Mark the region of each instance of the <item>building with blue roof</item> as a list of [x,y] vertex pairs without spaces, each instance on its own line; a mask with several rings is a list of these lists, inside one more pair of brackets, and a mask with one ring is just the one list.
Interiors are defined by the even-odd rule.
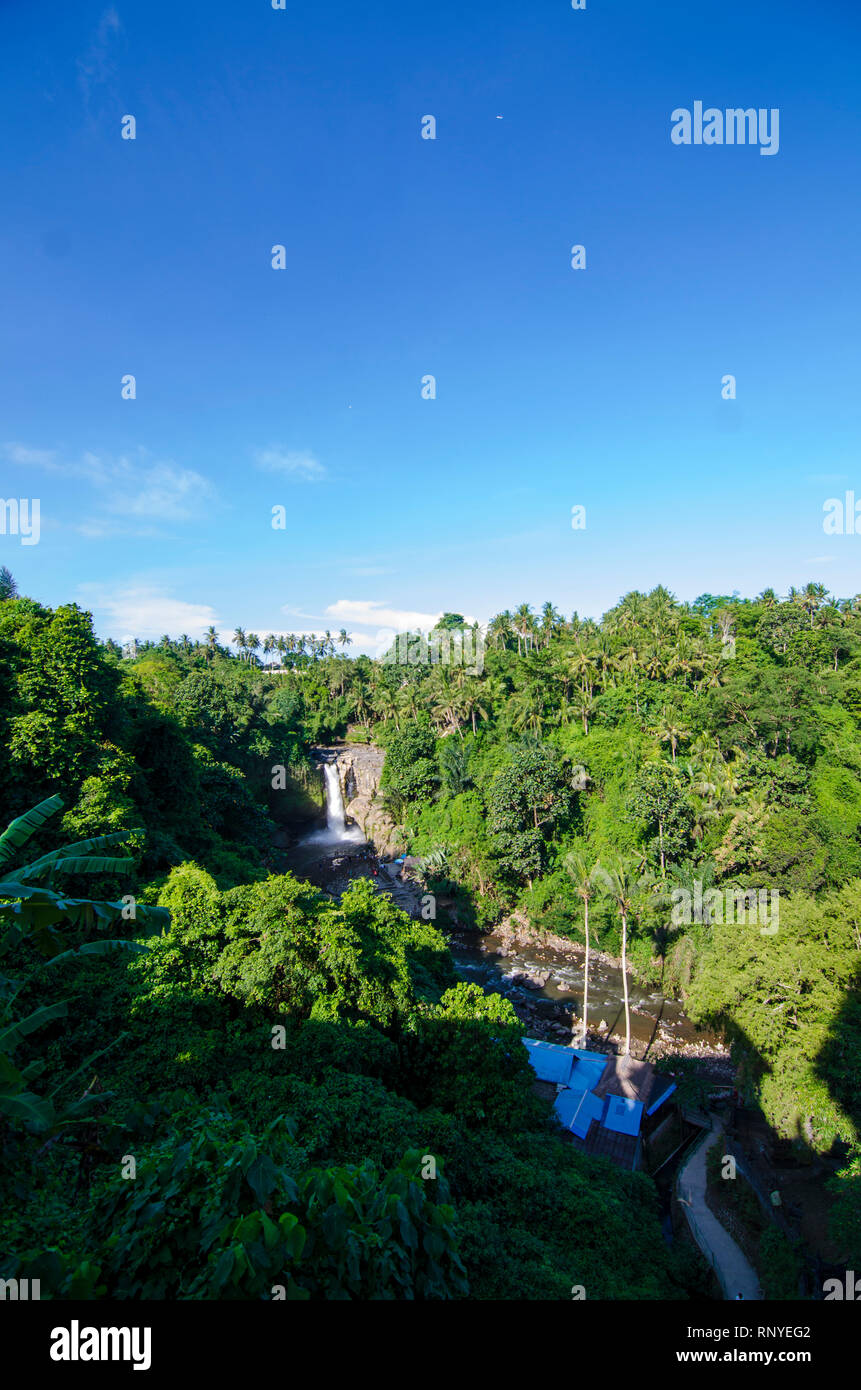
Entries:
[[587,1153],[605,1157],[625,1168],[650,1167],[647,1161],[652,1139],[673,1123],[676,1107],[666,1105],[676,1086],[670,1078],[658,1074],[650,1063],[625,1056],[610,1055],[524,1038],[530,1062],[539,1081],[554,1084],[557,1090],[554,1108],[558,1120],[571,1135],[573,1141]]

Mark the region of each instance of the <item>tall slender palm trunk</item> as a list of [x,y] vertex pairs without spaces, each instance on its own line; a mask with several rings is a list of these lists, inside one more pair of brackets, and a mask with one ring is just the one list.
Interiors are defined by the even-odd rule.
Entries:
[[621,913],[622,921],[622,974],[626,1029],[625,1056],[630,1055],[630,1012],[628,988],[626,951],[627,947],[627,928],[626,913]]
[[590,951],[589,918],[589,907],[588,900],[584,902],[584,926],[586,946],[585,954],[584,981],[583,1016],[581,1045],[584,1049],[587,1045],[588,1017],[588,998]]

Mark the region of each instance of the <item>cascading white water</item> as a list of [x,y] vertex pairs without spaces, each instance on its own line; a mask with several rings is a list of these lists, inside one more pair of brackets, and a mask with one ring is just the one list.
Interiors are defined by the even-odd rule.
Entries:
[[327,829],[314,832],[306,838],[305,843],[331,844],[341,842],[360,843],[365,840],[361,830],[357,825],[347,826],[343,800],[337,766],[336,762],[327,762],[323,764],[326,792]]
[[325,763],[324,768],[324,774],[326,786],[327,818],[327,825],[330,832],[337,838],[342,838],[347,830],[343,801],[337,767],[336,763]]

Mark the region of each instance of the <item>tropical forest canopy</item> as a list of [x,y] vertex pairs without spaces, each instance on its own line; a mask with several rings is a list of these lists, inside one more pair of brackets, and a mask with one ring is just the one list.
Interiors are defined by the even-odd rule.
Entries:
[[[18,593],[7,571],[0,582],[1,824],[16,821],[0,857],[0,1094],[4,1275],[30,1273],[56,1296],[171,1297],[376,1297],[567,1297],[578,1283],[591,1297],[682,1298],[700,1288],[698,1265],[663,1245],[652,1181],[586,1158],[563,1141],[536,1095],[512,1005],[456,980],[439,922],[413,922],[363,881],[337,901],[286,872],[273,845],[277,828],[297,835],[321,809],[321,788],[309,749],[338,739],[373,742],[387,749],[381,795],[408,848],[431,859],[462,920],[488,928],[514,910],[558,934],[581,940],[582,907],[571,863],[624,872],[631,884],[627,954],[644,978],[680,993],[694,1021],[728,1032],[746,1091],[778,1133],[813,1151],[840,1155],[833,1210],[849,1259],[861,1260],[858,965],[861,942],[861,600],[838,602],[815,583],[788,595],[712,596],[681,605],[665,589],[628,594],[599,622],[523,605],[488,624],[483,668],[350,657],[349,637],[236,634],[138,643],[127,653],[94,637],[90,616],[73,604],[51,610]],[[777,932],[703,915],[677,926],[670,911],[674,890],[700,887],[778,893]],[[592,903],[593,933],[601,950],[620,953],[620,916],[610,895]],[[448,632],[464,627],[460,614],[444,615]]]

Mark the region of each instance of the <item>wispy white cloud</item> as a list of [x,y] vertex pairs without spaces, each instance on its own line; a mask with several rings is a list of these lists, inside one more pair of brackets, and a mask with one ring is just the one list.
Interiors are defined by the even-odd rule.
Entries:
[[256,451],[255,456],[256,465],[261,471],[280,474],[302,481],[321,481],[326,475],[327,470],[314,456],[310,451],[290,451],[274,445],[266,449]]
[[106,509],[116,515],[157,520],[177,521],[195,519],[201,505],[212,497],[213,490],[208,480],[196,471],[167,462],[150,462],[147,458],[106,460],[91,454],[86,454],[83,474],[93,486],[101,491]]
[[[378,656],[387,651],[397,633],[407,631],[431,631],[442,616],[442,610],[432,613],[416,610],[406,610],[391,606],[387,601],[340,599],[325,608],[325,620],[334,628],[345,627],[352,638],[356,649]],[[470,624],[475,621],[470,615],[464,618]]]
[[325,608],[326,617],[342,625],[350,624],[361,627],[379,627],[392,628],[397,631],[416,630],[430,631],[442,615],[442,610],[432,613],[413,610],[404,610],[390,606],[386,601],[356,600],[340,599]]
[[85,53],[77,59],[78,79],[86,105],[89,106],[94,87],[112,82],[115,72],[112,56],[115,39],[123,29],[116,8],[110,7],[102,12],[90,43]]
[[164,634],[174,637],[186,633],[193,638],[201,638],[210,625],[221,628],[221,620],[212,606],[188,602],[176,598],[156,584],[132,583],[111,591],[96,583],[78,586],[82,599],[93,612],[96,629],[102,636],[122,641],[138,638],[142,640],[159,638]]
[[201,473],[166,460],[153,459],[145,449],[138,449],[134,454],[115,457],[87,451],[77,460],[62,460],[57,451],[31,448],[17,443],[3,445],[0,451],[10,463],[41,468],[88,484],[97,495],[91,502],[92,511],[74,523],[72,528],[90,538],[116,534],[118,517],[137,523],[136,534],[155,535],[158,531],[140,523],[173,523],[197,519],[204,505],[212,500],[215,490]]
[[49,468],[56,464],[56,451],[48,450],[33,449],[18,443],[7,443],[0,446],[0,451],[7,461],[18,466],[37,466]]

